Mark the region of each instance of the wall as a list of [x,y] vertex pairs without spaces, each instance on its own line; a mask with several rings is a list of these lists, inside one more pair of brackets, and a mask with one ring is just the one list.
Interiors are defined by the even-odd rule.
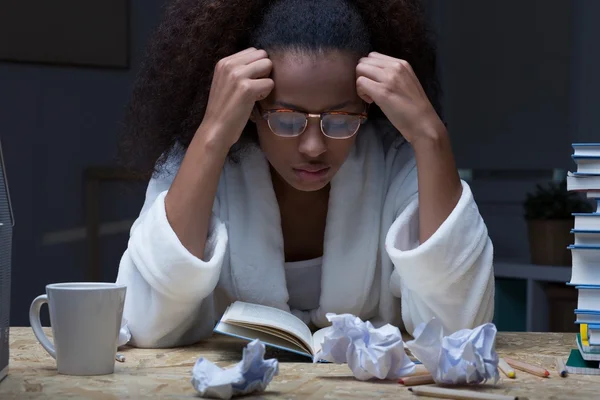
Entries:
[[600,91],[600,54],[598,42],[600,35],[600,26],[597,19],[600,14],[600,2],[596,0],[579,0],[574,2],[574,17],[577,22],[573,27],[574,47],[571,54],[573,67],[571,79],[573,83],[571,97],[573,101],[573,117],[571,127],[573,141],[581,142],[600,141],[600,129],[598,123],[598,117],[600,109],[599,95]]
[[[534,182],[546,179],[537,169],[570,168],[570,141],[594,140],[597,135],[597,95],[600,91],[600,55],[595,42],[600,33],[596,18],[600,13],[600,1],[590,0],[573,2],[540,0],[499,2],[426,0],[439,42],[445,109],[459,166],[484,170],[509,170],[473,184],[473,189],[495,245],[497,258],[527,259],[528,252],[520,202]],[[162,0],[132,0],[132,62],[129,70],[51,67],[39,65],[0,63],[0,110],[1,132],[16,217],[11,324],[28,325],[27,314],[30,302],[50,282],[85,279],[86,249],[78,230],[84,222],[82,172],[86,166],[111,164],[116,144],[116,134],[147,36],[159,19]],[[117,221],[134,218],[140,206],[142,188],[127,189],[109,184],[102,197],[102,221]],[[119,233],[102,237],[104,280],[113,280],[128,233]],[[511,304],[499,318],[504,322],[518,305],[523,289],[500,283],[498,305]]]
[[503,258],[528,259],[528,252],[521,203],[534,184],[552,179],[554,170],[571,168],[570,144],[573,137],[571,129],[574,120],[572,95],[574,70],[573,49],[583,35],[575,36],[574,27],[579,27],[582,11],[576,13],[573,4],[584,7],[583,2],[566,2],[559,0],[532,0],[525,2],[517,0],[483,2],[476,0],[453,2],[441,0],[426,0],[436,34],[440,62],[440,74],[444,93],[443,106],[459,168],[474,169],[475,178],[471,185],[494,240],[496,255]]
[[[427,0],[437,35],[441,65],[440,70],[445,95],[443,103],[459,168],[474,169],[474,178],[471,185],[495,246],[495,261],[514,260],[527,262],[529,258],[526,226],[523,216],[522,201],[536,183],[545,183],[553,177],[554,169],[566,171],[574,167],[570,157],[573,141],[597,141],[597,111],[600,107],[597,98],[600,87],[600,54],[597,50],[597,41],[600,31],[597,20],[600,10],[600,2],[593,0],[570,2],[559,0],[455,1]],[[497,280],[496,319],[499,329],[524,330],[524,281]]]
[[[117,132],[148,35],[155,26],[160,16],[162,0],[131,0],[131,67],[125,70],[63,67],[23,64],[0,63],[0,119],[2,126],[1,134],[16,220],[14,238],[11,325],[28,325],[28,307],[34,297],[44,292],[45,283],[80,280],[85,278],[86,248],[82,240],[69,241],[69,232],[84,226],[82,172],[87,165],[112,165],[117,139]],[[113,185],[103,197],[103,220],[112,221],[134,217],[139,209],[139,190],[129,191]],[[114,280],[119,258],[126,243],[126,232],[103,238],[103,265],[107,271],[105,280]],[[48,234],[57,232],[67,241],[46,245]]]

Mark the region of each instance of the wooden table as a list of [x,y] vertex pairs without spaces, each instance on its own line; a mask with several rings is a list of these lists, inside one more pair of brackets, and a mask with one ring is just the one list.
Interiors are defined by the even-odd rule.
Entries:
[[[62,399],[85,398],[99,400],[155,398],[168,399],[198,398],[190,382],[192,366],[199,356],[203,356],[223,367],[239,361],[244,343],[234,339],[218,336],[191,347],[157,350],[126,348],[122,353],[127,357],[125,362],[116,364],[115,374],[103,376],[87,377],[62,376],[57,374],[54,361],[37,342],[30,328],[12,328],[10,334],[11,363],[8,377],[0,383],[0,399],[39,399],[58,398]],[[535,399],[570,399],[581,398],[589,400],[600,397],[600,377],[573,375],[561,379],[554,370],[554,356],[566,356],[574,343],[574,334],[528,333],[499,333],[497,339],[498,354],[545,366],[551,373],[550,378],[540,378],[517,371],[517,379],[508,379],[503,375],[495,387],[490,384],[482,386],[483,390]],[[421,399],[408,392],[406,388],[394,382],[362,382],[355,379],[346,365],[322,364],[312,364],[304,358],[281,353],[268,353],[267,358],[276,355],[280,361],[280,370],[265,392],[258,396],[244,398],[285,399],[323,398],[334,399]]]

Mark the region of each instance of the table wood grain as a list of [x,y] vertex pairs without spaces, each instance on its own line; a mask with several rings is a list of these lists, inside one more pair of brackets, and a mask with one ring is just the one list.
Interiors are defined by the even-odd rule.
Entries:
[[[16,327],[10,330],[10,366],[8,377],[0,383],[0,399],[71,399],[80,398],[100,400],[153,398],[168,399],[199,398],[190,382],[192,366],[201,355],[223,367],[239,362],[245,342],[227,337],[217,336],[189,347],[166,349],[144,349],[128,348],[121,352],[127,357],[125,363],[116,363],[115,373],[111,375],[87,377],[57,375],[55,362],[37,342],[30,328]],[[600,377],[576,375],[561,378],[554,369],[555,356],[566,357],[575,343],[575,334],[547,333],[511,333],[499,332],[496,347],[500,355],[539,365],[548,369],[551,374],[549,378],[541,378],[518,371],[516,379],[508,379],[501,373],[501,379],[495,386],[490,383],[469,389],[536,399],[600,399]],[[302,357],[282,352],[268,351],[267,358],[276,356],[280,361],[279,375],[275,377],[265,392],[255,396],[248,396],[243,399],[369,399],[419,399],[395,382],[362,382],[355,379],[346,365],[322,364],[312,364]]]

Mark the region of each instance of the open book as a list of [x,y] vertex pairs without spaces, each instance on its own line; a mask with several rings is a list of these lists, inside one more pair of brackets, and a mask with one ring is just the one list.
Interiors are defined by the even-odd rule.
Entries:
[[213,330],[218,333],[236,337],[251,341],[258,338],[266,345],[309,357],[313,359],[314,355],[320,350],[322,341],[327,328],[320,329],[313,334],[305,323],[295,316],[285,311],[272,307],[236,301],[227,308],[221,319]]

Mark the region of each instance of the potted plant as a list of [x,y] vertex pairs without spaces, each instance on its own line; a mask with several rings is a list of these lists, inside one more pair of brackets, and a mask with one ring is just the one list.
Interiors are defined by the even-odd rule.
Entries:
[[531,263],[541,265],[571,265],[571,254],[567,247],[572,243],[572,236],[570,232],[573,227],[574,221],[573,212],[593,212],[592,203],[577,192],[567,190],[565,178],[559,182],[549,182],[546,186],[536,185],[536,191],[527,194],[526,199],[523,204],[525,211],[525,217],[527,224]]

